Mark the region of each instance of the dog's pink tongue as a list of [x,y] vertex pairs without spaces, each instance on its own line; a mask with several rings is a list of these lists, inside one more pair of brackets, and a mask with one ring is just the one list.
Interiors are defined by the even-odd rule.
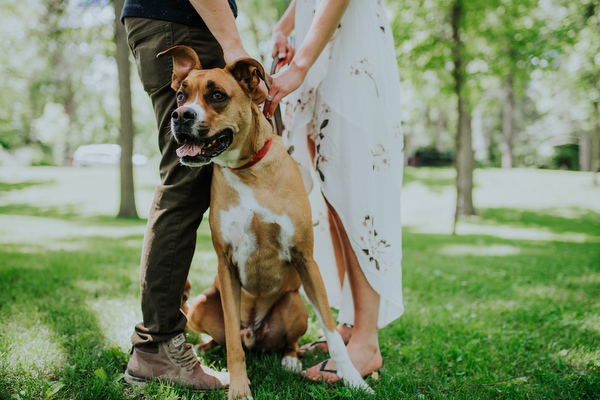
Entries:
[[190,156],[196,156],[200,152],[201,148],[200,146],[193,144],[184,144],[183,146],[179,147],[176,151],[176,152],[179,157]]

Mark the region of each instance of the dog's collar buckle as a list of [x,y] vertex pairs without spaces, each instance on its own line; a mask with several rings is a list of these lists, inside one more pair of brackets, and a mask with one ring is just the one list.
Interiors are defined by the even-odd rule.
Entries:
[[272,139],[269,139],[265,144],[261,150],[255,155],[251,161],[239,167],[233,168],[229,167],[230,170],[240,170],[248,168],[256,164],[265,157],[269,150],[272,143]]

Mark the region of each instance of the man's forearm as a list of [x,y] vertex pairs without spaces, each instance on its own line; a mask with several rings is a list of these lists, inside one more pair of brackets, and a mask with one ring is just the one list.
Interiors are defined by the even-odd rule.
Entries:
[[248,56],[247,52],[244,50],[240,36],[235,23],[235,19],[232,13],[227,0],[190,0],[190,2],[199,14],[219,43],[223,50],[226,63],[230,63],[239,58]]

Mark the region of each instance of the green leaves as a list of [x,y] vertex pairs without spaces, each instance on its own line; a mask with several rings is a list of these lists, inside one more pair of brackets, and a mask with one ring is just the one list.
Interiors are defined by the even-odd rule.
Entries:
[[60,381],[54,381],[49,387],[46,391],[45,394],[45,399],[50,399],[54,397],[65,385]]

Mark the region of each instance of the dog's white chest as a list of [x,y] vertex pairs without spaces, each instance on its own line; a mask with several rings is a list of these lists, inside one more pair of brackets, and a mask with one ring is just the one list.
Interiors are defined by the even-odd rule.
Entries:
[[[253,226],[253,220],[256,216],[262,223],[279,225],[279,230],[276,238],[279,260],[291,262],[291,255],[290,250],[293,244],[294,227],[290,218],[286,214],[281,215],[273,213],[270,209],[259,204],[255,197],[251,188],[243,182],[233,173],[223,168],[225,177],[232,188],[237,191],[240,201],[238,205],[232,206],[220,212],[220,219],[221,233],[223,240],[231,246],[233,262],[238,266],[241,282],[244,286],[247,276],[246,264],[249,258],[259,250],[258,238]],[[261,256],[273,256],[270,254],[261,252]]]

